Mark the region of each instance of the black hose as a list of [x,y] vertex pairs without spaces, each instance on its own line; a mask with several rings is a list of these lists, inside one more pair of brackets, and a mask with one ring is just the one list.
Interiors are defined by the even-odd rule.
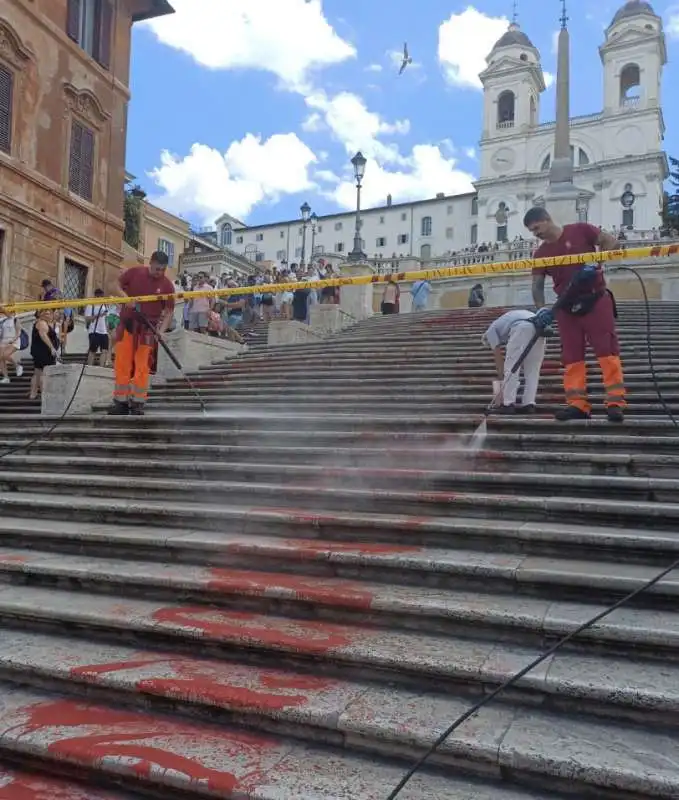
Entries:
[[[444,730],[430,747],[408,771],[391,793],[387,796],[386,800],[395,800],[411,779],[438,749],[462,724],[504,691],[512,686],[566,644],[618,609],[658,583],[670,573],[679,567],[679,558],[643,585],[593,617],[562,638],[549,649],[505,681],[488,695],[469,708]],[[649,367],[657,396],[669,419],[675,427],[679,427],[677,420],[667,403],[662,393],[656,371],[652,351],[652,326],[650,305],[644,281],[638,271],[630,267],[616,266],[614,270],[623,270],[633,273],[641,285],[646,315],[646,329]]]

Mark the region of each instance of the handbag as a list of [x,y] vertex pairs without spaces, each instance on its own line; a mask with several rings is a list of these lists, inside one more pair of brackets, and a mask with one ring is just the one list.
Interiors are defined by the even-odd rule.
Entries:
[[25,330],[21,329],[20,333],[18,350],[21,351],[26,350],[29,346],[30,341],[27,333]]

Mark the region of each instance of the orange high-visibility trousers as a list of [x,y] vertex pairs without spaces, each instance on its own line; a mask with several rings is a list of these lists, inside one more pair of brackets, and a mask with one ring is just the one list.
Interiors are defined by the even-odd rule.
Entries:
[[591,345],[600,366],[605,390],[607,407],[622,407],[626,406],[624,379],[616,327],[613,300],[606,292],[597,302],[591,311],[583,316],[575,316],[565,311],[557,311],[557,318],[562,349],[562,360],[564,367],[564,387],[567,403],[587,413],[591,411],[591,405],[587,396],[587,373],[585,359],[585,354],[587,343]]
[[124,403],[130,401],[140,404],[145,403],[148,397],[150,374],[151,358],[153,346],[145,344],[141,344],[135,336],[124,330],[121,338],[115,348],[115,375],[114,400]]

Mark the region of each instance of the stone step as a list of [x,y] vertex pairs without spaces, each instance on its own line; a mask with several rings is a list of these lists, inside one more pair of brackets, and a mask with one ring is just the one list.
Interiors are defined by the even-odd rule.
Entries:
[[[374,458],[372,464],[341,466],[335,454],[327,454],[325,464],[282,464],[269,461],[249,463],[221,462],[202,460],[136,458],[127,460],[123,470],[124,477],[144,479],[162,474],[171,490],[176,490],[174,482],[179,481],[192,485],[196,482],[205,482],[209,490],[222,483],[233,484],[251,481],[262,486],[267,482],[313,487],[320,491],[326,489],[406,489],[410,491],[487,491],[494,488],[499,492],[521,495],[531,493],[540,496],[592,497],[649,500],[655,502],[669,502],[679,490],[679,479],[632,476],[573,474],[572,470],[563,468],[563,462],[552,462],[539,471],[529,472],[482,470],[471,454],[441,455],[420,468],[395,466],[392,455],[386,453]],[[0,488],[5,491],[37,481],[50,487],[49,480],[54,471],[80,479],[86,473],[105,482],[118,480],[109,476],[112,459],[89,456],[66,456],[59,458],[40,456],[17,456],[0,463]],[[150,495],[158,484],[152,483],[147,489]]]
[[35,772],[19,770],[0,761],[0,799],[5,800],[140,800],[141,795],[98,788],[73,779],[53,777]]
[[[588,475],[608,475],[679,478],[679,454],[654,453],[646,441],[642,453],[618,452],[607,441],[603,452],[590,453],[585,445],[578,449],[567,440],[560,451],[523,449],[507,450],[485,448],[472,454],[467,446],[450,444],[444,450],[439,447],[397,447],[387,439],[381,447],[366,447],[357,442],[351,447],[308,446],[270,445],[265,442],[247,445],[173,443],[169,444],[145,440],[142,450],[139,442],[102,441],[82,439],[61,441],[49,438],[32,445],[29,452],[21,451],[4,457],[4,464],[22,466],[44,464],[46,468],[57,467],[65,457],[84,456],[98,458],[108,465],[118,456],[133,464],[161,457],[179,462],[206,463],[208,471],[214,464],[249,465],[267,463],[277,465],[338,465],[342,467],[368,468],[385,463],[407,465],[408,469],[438,469],[451,465],[469,464],[470,468],[488,471],[527,473],[539,469]],[[20,441],[0,438],[0,453]],[[661,449],[669,443],[664,437],[660,442]],[[502,446],[497,439],[485,444]],[[538,445],[541,438],[537,435],[533,444]],[[629,439],[619,446],[630,445]]]
[[[305,506],[311,509],[385,509],[398,513],[436,513],[470,507],[480,516],[496,516],[503,507],[506,514],[524,514],[528,518],[553,519],[560,509],[576,518],[589,513],[594,517],[634,519],[637,512],[651,515],[648,524],[662,525],[661,514],[672,514],[672,520],[679,518],[679,507],[675,510],[672,505],[678,487],[676,479],[558,474],[450,471],[446,473],[423,470],[417,477],[414,471],[385,469],[370,472],[355,468],[331,470],[321,474],[318,468],[272,465],[265,473],[250,465],[234,476],[228,465],[217,467],[209,478],[187,462],[184,469],[169,473],[165,462],[160,461],[146,469],[143,464],[128,464],[121,475],[90,473],[82,463],[69,464],[66,458],[63,468],[56,475],[51,468],[43,472],[0,468],[0,492],[42,492],[131,498],[135,500],[189,497],[196,500],[213,497],[220,497],[238,505],[257,500],[258,505]],[[155,477],[160,472],[168,477]]]
[[[331,617],[334,608],[349,609],[360,618],[365,614],[374,625],[382,614],[404,616],[397,626],[414,627],[405,617],[422,614],[421,606],[445,618],[447,609],[460,604],[461,592],[476,592],[580,600],[584,590],[589,601],[614,602],[627,593],[642,587],[658,571],[657,566],[644,564],[643,541],[637,540],[636,549],[629,557],[635,563],[602,562],[557,556],[535,556],[517,553],[496,555],[476,550],[429,548],[423,553],[399,553],[399,544],[392,545],[394,553],[370,552],[369,547],[354,564],[322,563],[319,554],[335,552],[329,544],[314,540],[316,559],[305,557],[310,545],[278,547],[284,557],[271,556],[276,548],[270,544],[267,570],[252,556],[262,552],[261,542],[253,551],[242,546],[234,559],[194,548],[186,559],[179,575],[175,563],[165,563],[163,550],[153,553],[154,542],[137,537],[135,547],[123,549],[115,556],[125,556],[126,560],[93,554],[86,547],[84,555],[35,549],[35,538],[22,536],[10,523],[2,528],[18,546],[11,547],[3,535],[0,551],[0,582],[46,586],[63,585],[92,592],[113,593],[171,600],[178,596],[265,613],[276,613],[280,605],[314,604],[313,611],[295,609],[296,615],[320,612],[322,616]],[[675,610],[679,587],[679,570],[638,598],[634,605]],[[244,566],[236,568],[233,560],[240,560]],[[145,562],[147,551],[156,557]],[[323,605],[331,609],[327,615],[321,611]]]
[[[5,680],[16,680],[40,690],[88,699],[104,708],[121,707],[132,713],[153,714],[159,722],[170,704],[177,713],[176,722],[180,725],[183,717],[226,726],[237,724],[265,734],[289,733],[318,745],[395,755],[422,750],[434,735],[469,707],[483,686],[491,687],[509,675],[513,664],[526,664],[539,655],[539,651],[477,646],[459,639],[460,660],[449,665],[444,654],[424,650],[411,666],[431,674],[429,692],[401,686],[384,687],[358,679],[335,677],[331,670],[320,676],[310,676],[307,671],[265,667],[246,663],[193,658],[166,651],[142,651],[118,644],[107,644],[42,634],[3,631],[7,645],[0,654],[0,672]],[[480,769],[489,754],[489,742],[507,734],[514,722],[536,714],[541,721],[568,727],[573,718],[563,713],[589,703],[601,718],[590,723],[601,735],[610,729],[606,716],[632,719],[647,707],[674,727],[679,698],[672,680],[678,667],[648,663],[636,666],[620,659],[607,660],[587,655],[557,654],[521,681],[511,695],[495,707],[482,710],[474,719],[474,724],[463,725],[432,759],[432,764]],[[465,693],[436,691],[436,682],[442,673],[469,687]],[[626,680],[627,692],[614,693],[610,671]],[[634,726],[619,725],[622,739],[634,732]],[[544,707],[536,712],[527,705],[539,700]],[[668,693],[659,699],[660,686]]]
[[[92,783],[122,784],[143,796],[188,800],[211,797],[232,798],[250,797],[265,800],[313,796],[319,800],[359,797],[363,800],[380,800],[401,779],[406,766],[383,758],[348,752],[340,746],[344,735],[337,731],[337,747],[323,748],[275,734],[249,732],[241,728],[191,720],[90,701],[79,700],[9,683],[0,686],[0,702],[3,708],[0,727],[4,752],[15,761],[53,770],[66,770],[87,776]],[[400,797],[407,800],[548,800],[545,794],[526,792],[487,777],[479,779],[437,775],[422,771]],[[422,731],[420,741],[408,742],[407,753],[431,740],[433,734]],[[488,753],[484,760],[479,747],[480,768],[489,765]],[[105,799],[96,788],[87,800]],[[490,762],[499,776],[500,770],[497,754]],[[508,764],[514,757],[516,745],[505,754]],[[625,783],[622,773],[613,782]],[[449,760],[454,761],[457,755],[452,749]]]
[[[79,554],[85,550],[95,556],[158,560],[197,564],[207,561],[212,565],[248,569],[276,569],[295,573],[303,567],[314,574],[331,574],[354,578],[360,568],[378,579],[399,570],[401,581],[425,571],[435,559],[443,565],[441,575],[451,574],[449,551],[458,562],[466,552],[481,554],[505,554],[569,560],[588,558],[594,562],[667,566],[679,556],[679,538],[674,530],[587,525],[568,522],[526,522],[519,520],[498,520],[464,516],[416,518],[395,514],[358,514],[350,512],[309,513],[302,509],[277,509],[233,506],[221,515],[217,529],[210,518],[195,515],[195,506],[175,502],[161,507],[152,505],[143,512],[116,499],[82,498],[75,502],[53,496],[0,496],[4,515],[0,520],[0,536],[3,546]],[[37,513],[31,518],[22,519],[22,511],[32,503]]]
[[[227,410],[207,416],[195,410],[181,415],[181,428],[175,413],[141,417],[114,417],[91,415],[61,417],[45,416],[31,421],[31,430],[59,438],[62,431],[78,431],[103,438],[120,437],[135,440],[145,436],[164,436],[170,439],[184,434],[210,438],[215,442],[242,436],[269,436],[274,431],[277,437],[295,436],[296,440],[328,437],[333,441],[343,437],[361,437],[366,442],[381,438],[432,441],[432,436],[443,444],[449,443],[451,436],[471,435],[479,421],[478,415],[462,414],[422,414],[416,417],[397,413],[377,414],[369,410],[361,414],[278,411],[274,414],[254,407],[231,412]],[[677,431],[665,415],[628,417],[623,425],[613,426],[601,417],[582,422],[560,423],[547,416],[532,417],[492,415],[488,420],[489,433],[553,434],[568,440],[578,437],[601,436],[602,445],[610,437],[630,436],[634,439],[666,436],[673,440]],[[3,436],[16,435],[25,438],[24,430],[17,430],[18,414],[0,415],[0,430]]]

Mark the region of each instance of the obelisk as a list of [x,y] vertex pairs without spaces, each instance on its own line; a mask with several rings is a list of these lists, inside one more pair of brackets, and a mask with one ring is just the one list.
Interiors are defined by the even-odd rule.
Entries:
[[570,137],[570,43],[567,23],[566,0],[562,0],[562,8],[561,25],[558,38],[556,94],[556,117],[554,150],[549,177],[549,184],[544,197],[546,207],[555,221],[561,225],[577,221],[578,217],[577,202],[579,197],[590,194],[575,187],[573,180],[573,161],[571,153]]

